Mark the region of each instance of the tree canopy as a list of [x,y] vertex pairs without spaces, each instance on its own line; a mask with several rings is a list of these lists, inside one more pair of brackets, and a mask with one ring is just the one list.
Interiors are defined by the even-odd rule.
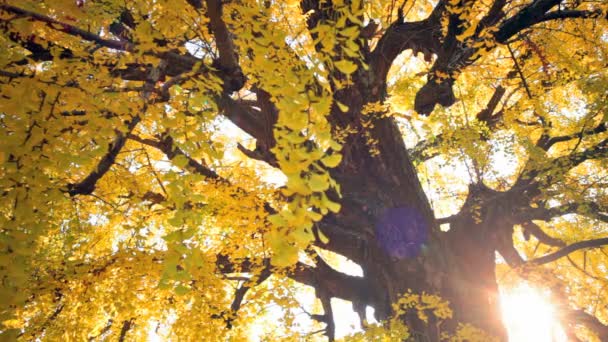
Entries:
[[[22,1],[2,0],[0,6],[0,336],[9,340],[144,340],[153,335],[177,340],[334,339],[336,330],[331,298],[350,301],[365,330],[348,338],[355,339],[498,340],[507,339],[499,313],[498,285],[524,280],[551,291],[561,325],[572,340],[608,340],[608,91],[608,2],[591,0],[290,0]],[[371,323],[365,307],[372,307],[379,324]]]

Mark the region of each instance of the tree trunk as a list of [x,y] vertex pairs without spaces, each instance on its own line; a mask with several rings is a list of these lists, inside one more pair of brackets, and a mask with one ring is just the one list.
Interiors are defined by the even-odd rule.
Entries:
[[[445,323],[441,329],[455,328],[457,323],[469,323],[502,340],[506,340],[506,332],[500,319],[497,286],[494,272],[495,260],[494,235],[485,223],[476,223],[470,213],[464,211],[448,232],[440,231],[432,210],[420,184],[415,168],[407,153],[402,136],[393,119],[388,118],[377,121],[373,130],[373,136],[382,137],[380,145],[371,147],[379,150],[379,156],[370,156],[370,146],[361,133],[349,136],[343,151],[343,162],[333,175],[340,183],[342,188],[342,210],[338,215],[328,217],[322,222],[335,227],[342,227],[339,233],[337,229],[323,229],[331,239],[327,247],[361,264],[369,289],[362,299],[375,308],[377,319],[382,320],[394,314],[391,305],[409,289],[417,293],[437,294],[449,302],[454,314],[453,321]],[[425,219],[428,237],[422,250],[414,256],[402,258],[391,256],[379,241],[375,227],[390,208],[412,208]],[[432,341],[440,341],[440,330],[433,323],[423,324],[413,315],[404,318],[411,331]],[[402,222],[406,227],[410,222]]]

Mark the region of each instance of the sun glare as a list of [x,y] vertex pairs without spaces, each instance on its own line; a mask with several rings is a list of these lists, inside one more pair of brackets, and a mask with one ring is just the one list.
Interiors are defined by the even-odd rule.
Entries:
[[521,284],[516,287],[508,289],[501,290],[502,306],[502,314],[509,336],[509,342],[566,342],[567,339],[563,330],[555,317],[554,309],[552,305],[548,300],[548,296],[526,284]]

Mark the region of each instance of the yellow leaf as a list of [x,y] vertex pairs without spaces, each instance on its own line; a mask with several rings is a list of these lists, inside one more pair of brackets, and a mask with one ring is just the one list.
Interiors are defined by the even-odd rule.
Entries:
[[342,112],[347,112],[349,109],[349,107],[336,100],[337,101],[335,101],[337,105]]
[[321,242],[325,244],[327,244],[329,242],[329,238],[320,230],[318,230],[318,236]]
[[357,67],[358,66],[354,63],[350,61],[346,60],[342,60],[334,62],[335,67],[341,72],[347,75],[349,75],[356,71]]
[[326,191],[329,187],[329,182],[326,175],[313,174],[310,179],[308,184],[312,191],[317,192]]
[[330,168],[334,168],[334,167],[338,166],[342,158],[341,154],[336,153],[325,157],[321,160],[324,165]]

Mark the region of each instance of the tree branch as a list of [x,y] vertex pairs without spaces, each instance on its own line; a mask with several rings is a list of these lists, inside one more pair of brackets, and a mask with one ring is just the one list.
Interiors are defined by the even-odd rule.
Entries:
[[[601,9],[597,9],[593,10],[561,10],[549,12],[544,15],[539,21],[540,22],[548,21],[553,20],[561,20],[571,18],[578,18],[582,19],[591,18],[599,18],[603,15]],[[608,12],[605,17],[608,18]]]
[[492,96],[488,102],[485,108],[479,112],[476,116],[477,120],[484,122],[489,126],[487,127],[492,127],[493,118],[493,114],[500,101],[504,95],[507,90],[501,86],[497,86]]
[[[430,16],[424,20],[416,22],[402,22],[403,18],[391,24],[378,42],[370,57],[372,74],[377,80],[377,86],[384,84],[388,72],[396,57],[401,53],[409,49],[413,50],[414,54],[421,52],[427,61],[431,60],[433,54],[438,53],[440,46],[440,28],[437,24],[440,18],[440,13],[444,10],[445,4],[441,1]],[[377,88],[377,92],[383,90]]]
[[[368,291],[368,285],[365,278],[352,276],[337,271],[321,260],[315,267],[299,262],[293,268],[285,269],[285,275],[290,278],[300,283],[324,291],[331,298],[338,298],[350,301],[359,301],[370,303],[373,293]],[[254,261],[249,258],[242,259],[238,261],[231,260],[228,256],[221,254],[217,256],[216,266],[219,272],[224,273],[252,272],[268,262],[268,260],[260,260]]]
[[124,342],[126,338],[126,335],[131,328],[132,328],[134,324],[134,320],[132,317],[131,319],[123,321],[123,322],[119,336],[118,341],[120,342]]
[[262,121],[261,118],[263,114],[259,111],[256,111],[253,107],[244,105],[233,99],[227,95],[222,95],[217,98],[217,104],[222,114],[238,127],[257,140],[267,140],[267,130]]
[[[605,139],[596,145],[581,152],[572,153],[564,156],[555,158],[551,160],[545,165],[533,169],[529,162],[524,172],[521,173],[517,182],[516,183],[522,184],[522,182],[526,182],[530,184],[533,184],[532,180],[544,173],[560,170],[562,174],[588,160],[602,158],[608,156],[608,139]],[[550,180],[547,184],[551,184]]]
[[167,134],[160,140],[145,139],[129,133],[128,138],[148,146],[156,148],[165,154],[168,159],[173,159],[179,155],[186,157],[188,161],[187,167],[196,173],[225,184],[230,184],[227,180],[221,177],[215,172],[187,155],[187,154],[174,144],[173,138]]
[[509,18],[502,24],[500,28],[495,34],[497,42],[505,44],[509,38],[527,28],[541,21],[547,11],[561,2],[561,0],[536,0],[521,10],[515,15]]
[[[215,12],[211,12],[215,28],[215,32],[218,46],[222,45],[219,59],[213,62],[213,66],[219,71],[213,71],[203,64],[198,72],[214,72],[224,83],[224,91],[229,93],[241,89],[245,82],[245,78],[237,64],[234,68],[236,57],[233,49],[228,56],[224,56],[232,44],[228,44],[226,40],[230,41],[229,35],[220,17],[217,16],[219,9],[214,7]],[[9,5],[0,5],[0,10],[29,17],[48,24],[52,29],[93,42],[103,47],[124,51],[136,52],[137,46],[125,40],[108,40],[75,26],[58,21],[50,17]],[[190,55],[182,55],[172,51],[161,51],[149,50],[142,53],[168,61],[166,75],[174,76],[191,71],[201,60]],[[150,71],[147,65],[132,63],[125,69],[114,70],[110,64],[106,66],[112,69],[113,76],[120,76],[128,80],[144,80]],[[29,41],[25,47],[29,50],[28,46],[36,51],[39,58],[46,60],[52,60],[52,55],[49,49],[45,49],[40,45]],[[70,50],[61,53],[67,57],[76,57]],[[217,4],[219,0],[209,0]]]
[[601,207],[596,202],[583,202],[579,203],[572,203],[556,206],[549,208],[537,207],[539,208],[533,208],[529,207],[519,213],[520,218],[526,220],[541,220],[548,221],[552,218],[574,213],[603,221],[608,223],[608,214],[604,213],[608,211]]
[[260,284],[270,277],[271,273],[271,269],[268,261],[265,266],[259,275],[254,275],[253,279],[251,279],[242,284],[239,288],[235,290],[234,298],[231,304],[230,308],[230,312],[228,312],[218,316],[218,317],[223,317],[226,323],[228,329],[232,329],[232,323],[234,320],[237,313],[241,306],[247,292],[253,287]]
[[546,151],[550,149],[554,144],[571,140],[576,139],[581,139],[586,136],[599,134],[607,131],[608,127],[608,121],[600,124],[594,128],[589,130],[584,130],[578,133],[570,135],[558,136],[548,138],[543,141],[541,140],[537,145]]
[[[506,91],[502,86],[498,86],[484,109],[479,112],[476,116],[477,120],[484,122],[488,125],[489,128],[494,128],[498,120],[497,115],[492,115]],[[413,160],[417,160],[426,161],[438,155],[438,153],[427,153],[428,149],[440,146],[444,141],[445,137],[444,134],[439,134],[431,140],[425,140],[418,143],[418,144],[408,151]]]
[[231,77],[224,84],[224,89],[228,92],[236,91],[242,88],[246,80],[238,63],[238,57],[231,37],[227,27],[222,18],[222,5],[221,0],[206,0],[207,10],[207,15],[210,19],[209,26],[215,38],[215,43],[220,57],[214,61],[214,65]]
[[196,9],[202,9],[202,0],[186,0],[190,5]]
[[608,341],[608,326],[599,321],[596,317],[588,313],[581,309],[569,309],[566,313],[566,318],[572,322],[581,323],[598,335],[600,341]]
[[583,249],[592,248],[596,248],[601,247],[608,244],[608,238],[602,238],[596,239],[583,241],[574,243],[565,247],[558,251],[544,256],[527,261],[527,263],[540,265],[552,262],[557,260],[579,250]]
[[331,298],[324,291],[319,289],[320,290],[316,290],[316,295],[321,301],[324,313],[322,317],[322,321],[326,324],[325,332],[328,339],[331,342],[335,341],[335,323],[333,317],[333,310],[331,304]]
[[117,156],[125,145],[127,139],[126,136],[130,134],[140,120],[140,116],[135,116],[128,124],[126,135],[120,131],[117,131],[117,136],[109,146],[109,150],[106,154],[100,161],[94,171],[91,172],[85,179],[78,183],[67,185],[68,190],[67,192],[70,196],[83,195],[89,195],[94,191],[97,183],[109,170],[115,162]]
[[524,233],[524,237],[528,240],[530,235],[534,235],[541,243],[551,246],[560,247],[564,247],[565,243],[561,240],[550,236],[546,233],[536,224],[531,221],[527,221],[521,224]]
[[88,41],[94,42],[102,46],[118,50],[133,51],[134,47],[131,43],[119,40],[110,40],[104,39],[97,35],[69,24],[57,20],[47,16],[9,5],[4,4],[0,6],[0,10],[4,10],[6,12],[29,17],[48,24],[52,29],[69,34],[69,35],[76,36]]

